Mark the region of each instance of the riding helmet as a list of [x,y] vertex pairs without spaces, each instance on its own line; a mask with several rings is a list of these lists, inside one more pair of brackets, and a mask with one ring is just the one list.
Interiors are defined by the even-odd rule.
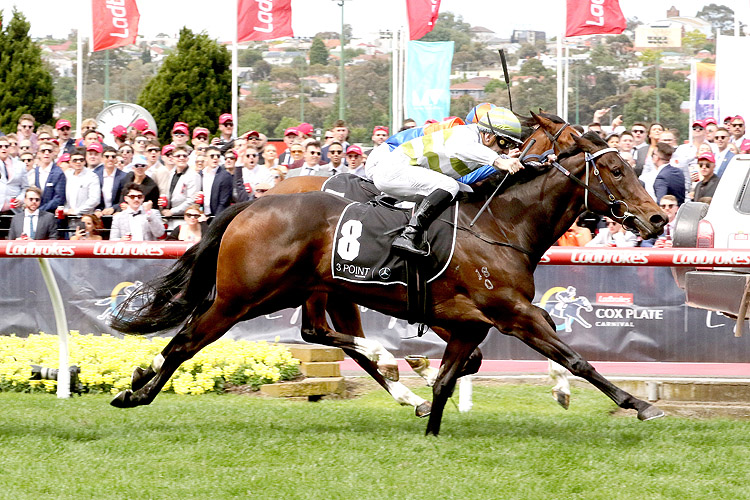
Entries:
[[492,133],[500,137],[504,137],[520,145],[523,141],[521,137],[521,126],[520,122],[513,112],[503,107],[494,107],[488,111],[481,117],[477,123],[480,130]]

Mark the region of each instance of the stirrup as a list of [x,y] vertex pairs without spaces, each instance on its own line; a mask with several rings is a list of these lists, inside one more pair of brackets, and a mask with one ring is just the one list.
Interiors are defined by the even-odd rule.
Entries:
[[427,256],[429,253],[429,245],[424,245],[424,248],[421,248],[416,245],[414,241],[414,236],[418,234],[416,231],[412,233],[405,233],[400,235],[393,241],[392,246],[393,248],[411,253],[422,256]]

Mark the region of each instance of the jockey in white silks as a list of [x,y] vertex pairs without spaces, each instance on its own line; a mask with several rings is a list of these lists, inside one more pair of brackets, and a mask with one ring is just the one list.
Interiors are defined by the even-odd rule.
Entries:
[[488,111],[476,124],[457,126],[410,140],[390,151],[386,143],[375,149],[368,158],[366,165],[366,176],[372,180],[376,187],[388,195],[414,201],[418,198],[424,197],[401,234],[393,242],[394,248],[421,255],[428,255],[428,250],[422,241],[424,232],[429,226],[451,203],[461,188],[457,179],[485,165],[491,165],[497,170],[515,173],[524,167],[518,159],[507,155],[510,148],[521,144],[521,124],[512,112],[504,108],[497,107]]

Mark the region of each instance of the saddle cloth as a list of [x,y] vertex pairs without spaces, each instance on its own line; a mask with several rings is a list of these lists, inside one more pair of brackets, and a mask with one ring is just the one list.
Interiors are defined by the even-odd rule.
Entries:
[[375,186],[373,182],[353,174],[345,173],[340,173],[326,179],[320,191],[326,192],[340,196],[356,202],[365,203],[373,199],[382,193]]
[[[339,219],[336,229],[332,259],[332,274],[335,278],[352,282],[385,285],[401,284],[406,287],[407,279],[405,252],[392,251],[391,244],[410,218],[411,211],[384,205],[375,200],[365,203],[354,202],[346,206]],[[452,256],[455,246],[458,203],[455,203],[438,218],[428,229],[427,237],[430,247],[430,255],[424,257],[413,255],[408,257],[412,264],[417,263],[420,267],[420,274],[427,283],[433,281],[445,271]]]

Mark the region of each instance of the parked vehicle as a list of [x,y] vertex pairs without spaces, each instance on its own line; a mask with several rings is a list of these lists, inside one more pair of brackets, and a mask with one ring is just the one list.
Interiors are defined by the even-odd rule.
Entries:
[[[737,155],[732,159],[722,176],[710,204],[689,201],[680,207],[675,220],[673,240],[673,247],[728,249],[750,249],[750,155]],[[739,316],[748,319],[748,302],[750,298],[750,268],[671,268],[679,287],[685,289],[687,305],[717,311],[735,319]]]

